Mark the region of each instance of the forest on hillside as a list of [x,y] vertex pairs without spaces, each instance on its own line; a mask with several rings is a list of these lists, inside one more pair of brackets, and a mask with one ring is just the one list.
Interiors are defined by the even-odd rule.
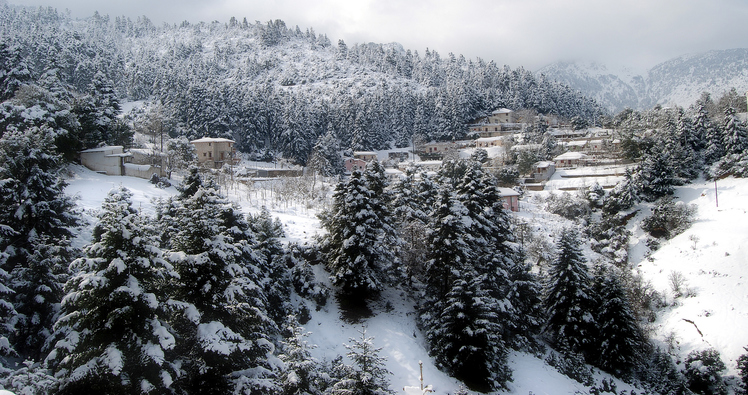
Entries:
[[452,140],[466,136],[466,124],[500,107],[527,109],[568,119],[598,120],[605,111],[595,103],[566,86],[535,76],[522,68],[512,69],[479,59],[471,60],[451,53],[445,56],[426,48],[422,53],[393,44],[331,42],[325,35],[286,26],[283,21],[255,22],[241,21],[189,23],[156,26],[145,16],[134,21],[129,18],[96,14],[84,20],[74,20],[52,8],[23,8],[5,4],[0,6],[0,27],[4,66],[2,101],[9,99],[17,86],[33,85],[22,106],[47,108],[51,112],[69,112],[77,115],[78,121],[60,119],[60,128],[75,129],[74,149],[89,148],[101,142],[120,144],[122,130],[102,128],[113,123],[123,101],[145,100],[159,105],[160,132],[196,138],[205,136],[233,138],[242,152],[264,151],[305,164],[316,144],[337,141],[340,149],[366,150],[410,146],[414,138],[428,140]]
[[[338,155],[342,148],[379,148],[416,139],[455,139],[465,134],[465,123],[501,105],[588,122],[602,114],[596,105],[568,89],[524,72],[428,51],[424,56],[389,45],[332,45],[325,36],[286,27],[281,21],[252,24],[242,21],[155,26],[143,17],[136,21],[99,15],[78,22],[49,8],[29,9],[2,5],[0,55],[0,312],[0,384],[19,392],[76,393],[93,390],[103,393],[392,394],[382,359],[365,331],[350,341],[346,355],[323,361],[313,359],[302,328],[315,309],[336,302],[376,316],[382,292],[395,288],[417,299],[415,320],[435,365],[476,392],[502,391],[513,380],[507,357],[515,350],[544,357],[547,364],[598,393],[611,392],[611,382],[595,383],[590,365],[654,394],[727,393],[720,356],[711,349],[689,355],[682,370],[671,355],[648,339],[646,327],[662,303],[661,295],[631,273],[626,249],[631,208],[643,201],[656,206],[641,227],[652,235],[652,247],[686,228],[694,213],[671,199],[675,187],[700,177],[748,176],[748,131],[735,110],[746,105],[734,91],[715,101],[707,94],[691,107],[625,111],[604,120],[621,138],[622,155],[634,162],[623,181],[608,192],[599,187],[548,200],[549,212],[576,219],[578,228],[562,230],[554,245],[526,245],[518,240],[518,229],[497,191],[501,176],[482,167],[488,155],[479,149],[469,158],[446,160],[436,175],[414,168],[392,184],[377,161],[339,181],[318,217],[325,232],[310,245],[282,244],[283,228],[266,210],[246,215],[222,193],[214,180],[194,167],[187,168],[174,196],[156,201],[154,216],[133,207],[131,190],[114,187],[97,212],[87,246],[77,249],[72,241],[82,233],[82,212],[65,190],[65,171],[78,150],[102,143],[130,145],[137,123],[119,116],[123,100],[146,100],[154,103],[150,132],[166,130],[170,137],[210,135],[235,138],[247,152],[260,150],[304,162],[315,150]],[[590,263],[580,249],[587,242],[601,259]],[[740,358],[741,379],[748,380],[748,355]],[[540,141],[549,139],[549,130],[532,128]],[[541,253],[548,270],[534,270]],[[322,269],[330,278],[322,282],[314,275]]]

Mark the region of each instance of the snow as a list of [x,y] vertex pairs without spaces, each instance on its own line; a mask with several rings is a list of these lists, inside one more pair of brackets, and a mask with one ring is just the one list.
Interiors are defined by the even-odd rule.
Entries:
[[122,352],[113,345],[110,345],[105,351],[103,357],[103,362],[109,369],[114,375],[118,375],[122,370],[124,362]]
[[[669,241],[663,242],[659,250],[648,254],[643,230],[635,229],[629,248],[630,261],[656,289],[666,294],[672,305],[661,311],[653,325],[653,337],[663,344],[671,333],[678,342],[676,351],[682,361],[690,351],[713,347],[720,352],[730,374],[736,374],[736,360],[748,342],[748,298],[746,283],[748,279],[748,215],[745,203],[748,192],[748,181],[728,178],[718,182],[719,194],[715,195],[714,182],[699,181],[676,189],[676,195],[684,202],[698,206],[697,218],[692,227]],[[341,320],[341,312],[333,298],[318,312],[311,306],[312,318],[304,327],[310,333],[309,343],[318,346],[310,351],[318,360],[328,360],[347,353],[344,344],[359,336],[363,325],[377,348],[383,348],[379,355],[387,359],[386,368],[391,372],[390,381],[393,390],[401,394],[404,386],[420,386],[419,361],[423,361],[424,384],[433,386],[436,393],[454,393],[461,384],[437,369],[428,354],[425,341],[416,327],[414,307],[408,296],[398,290],[387,290],[382,300],[390,301],[391,309],[373,305],[378,315],[354,324]],[[159,189],[142,179],[101,175],[76,166],[66,190],[68,194],[78,196],[77,204],[87,213],[96,212],[112,187],[124,186],[133,192],[133,206],[148,214],[154,214],[153,199],[171,196],[177,193],[174,187]],[[267,207],[272,216],[280,219],[286,232],[285,242],[305,243],[321,232],[316,209],[302,204],[279,204],[255,186],[251,193],[239,187],[227,188],[229,198],[238,204],[243,212],[258,212],[262,206]],[[509,363],[514,372],[507,394],[571,394],[577,391],[586,392],[588,388],[562,375],[535,356],[514,352],[509,355]],[[570,221],[543,211],[531,202],[533,195],[549,192],[526,192],[522,200],[522,211],[514,215],[529,223],[535,233],[552,240],[561,230],[574,224]],[[581,175],[617,177],[604,175],[616,171],[622,175],[622,168],[601,168],[558,171],[552,180],[556,189],[575,182],[594,183]],[[221,352],[229,352],[237,343],[223,341],[225,336],[232,337],[217,323],[200,325],[201,338]],[[681,272],[686,279],[686,286],[695,296],[674,298],[667,277],[674,271]],[[182,306],[190,319],[198,320],[200,313],[189,306]],[[648,216],[650,205],[640,205],[637,220]],[[173,338],[160,338],[162,348],[167,349],[173,345]],[[328,282],[326,272],[315,266],[318,280]],[[581,246],[590,263],[595,256],[588,246]],[[619,390],[632,388],[616,380]],[[112,353],[109,360],[116,368],[116,355]],[[608,376],[596,372],[596,381]]]
[[[659,314],[655,326],[657,339],[664,342],[666,337],[672,333],[676,335],[678,352],[684,357],[691,351],[713,347],[718,350],[727,366],[729,374],[736,374],[736,359],[746,351],[742,348],[748,345],[748,308],[748,243],[748,216],[746,202],[748,195],[748,181],[739,179],[727,178],[716,183],[703,181],[678,188],[676,194],[685,203],[696,204],[698,210],[695,222],[689,229],[667,242],[663,242],[659,250],[651,254],[649,259],[640,255],[645,243],[641,238],[632,246],[641,258],[639,269],[652,283],[654,287],[669,296],[668,300],[673,305]],[[685,287],[695,296],[674,298],[669,279],[671,272],[681,272],[685,278]]]
[[239,349],[244,349],[248,348],[241,336],[230,329],[225,327],[221,322],[215,321],[210,321],[212,322],[199,324],[197,330],[197,337],[200,344],[203,349],[224,355],[229,355],[235,352]]

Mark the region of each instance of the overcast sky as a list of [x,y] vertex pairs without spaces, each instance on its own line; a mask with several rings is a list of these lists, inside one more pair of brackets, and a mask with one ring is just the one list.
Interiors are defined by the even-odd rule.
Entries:
[[342,38],[347,44],[370,42],[380,43],[399,42],[407,49],[416,50],[422,55],[426,48],[436,50],[443,58],[450,52],[471,59],[480,58],[515,67],[522,66],[533,71],[554,62],[576,60],[601,62],[614,69],[624,66],[642,70],[679,55],[704,52],[710,50],[748,47],[748,0],[427,0],[103,0],[6,0],[11,4],[52,6],[61,11],[69,9],[73,17],[89,17],[95,10],[112,17],[125,15],[133,19],[144,14],[156,24],[169,23],[211,21],[227,22],[233,16],[240,20],[245,17],[249,22],[282,19],[289,27],[312,28],[319,34],[326,34],[333,43]]

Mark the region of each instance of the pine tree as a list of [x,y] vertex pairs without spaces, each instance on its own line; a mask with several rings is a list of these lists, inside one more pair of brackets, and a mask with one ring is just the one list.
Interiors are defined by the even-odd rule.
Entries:
[[[458,200],[446,187],[440,192],[438,204],[432,215],[431,230],[428,235],[429,245],[424,281],[426,285],[420,315],[429,344],[430,352],[443,370],[468,383],[472,388],[483,390],[493,390],[504,387],[511,374],[506,364],[506,344],[503,337],[507,332],[502,319],[508,316],[506,306],[499,297],[503,298],[508,291],[508,272],[499,268],[491,268],[490,264],[496,256],[490,253],[487,240],[475,231],[481,226],[471,229],[472,218],[470,212],[460,200],[467,200],[467,195],[481,188],[466,181],[460,190],[464,192]],[[498,294],[491,281],[502,277],[501,284],[494,285],[502,290]],[[470,170],[466,174],[466,179],[473,179]],[[485,226],[487,222],[483,221],[479,224]],[[486,252],[491,258],[483,257]],[[476,198],[471,204],[480,200]]]
[[662,197],[673,194],[676,182],[674,176],[673,168],[670,162],[670,158],[667,152],[659,151],[647,153],[642,163],[637,168],[633,180],[637,182],[640,190],[639,196],[645,201],[652,202]]
[[264,293],[267,300],[267,313],[279,326],[285,321],[287,313],[292,309],[288,296],[292,287],[290,273],[286,264],[286,252],[280,240],[285,234],[282,224],[278,218],[272,219],[269,211],[263,206],[257,215],[248,214],[247,221],[250,229],[255,237],[256,243],[252,246],[262,264],[261,268],[269,280],[264,282]]
[[0,205],[5,208],[0,213],[0,222],[4,235],[0,239],[0,253],[4,256],[1,268],[10,276],[7,286],[15,291],[13,301],[18,319],[13,341],[17,351],[35,359],[41,357],[46,337],[51,331],[62,295],[61,285],[66,279],[68,262],[75,257],[76,251],[71,246],[72,230],[81,224],[74,201],[64,193],[65,183],[60,177],[61,159],[55,152],[51,132],[48,127],[34,128],[23,131],[8,131],[0,140]]
[[725,142],[725,136],[723,128],[718,125],[714,125],[711,121],[707,113],[707,106],[714,105],[712,101],[708,100],[700,104],[699,110],[699,117],[696,124],[697,128],[705,134],[705,146],[704,155],[706,164],[711,164],[716,162],[722,158],[726,153]]
[[370,171],[365,174],[355,170],[347,181],[339,183],[333,196],[333,205],[329,211],[320,216],[322,226],[329,232],[322,239],[323,248],[326,253],[327,265],[333,284],[340,287],[343,294],[365,298],[380,291],[383,287],[387,277],[387,271],[395,266],[395,257],[392,247],[392,230],[385,204],[373,190],[383,191],[383,184],[379,185],[379,179],[370,177]]
[[[256,243],[255,237],[239,210],[211,188],[199,185],[195,194],[181,196],[168,202],[170,215],[161,217],[161,221],[175,221],[174,232],[170,237],[168,258],[178,276],[171,286],[171,297],[167,302],[170,323],[176,332],[175,358],[181,365],[184,374],[174,384],[181,391],[207,391],[211,393],[244,392],[276,390],[275,369],[268,361],[273,350],[270,336],[279,333],[276,325],[268,315],[267,300],[262,283],[266,280],[263,260],[252,248]],[[188,190],[187,186],[181,186],[182,191]]]
[[485,278],[465,267],[456,277],[441,304],[442,308],[434,312],[426,331],[431,353],[439,367],[465,383],[472,389],[484,392],[505,388],[506,382],[511,380],[511,371],[506,365],[507,354],[506,347],[501,336],[504,330],[501,325],[496,311],[503,308],[484,288]]
[[8,357],[15,357],[18,355],[11,341],[15,332],[17,317],[17,313],[13,304],[13,297],[14,291],[6,285],[9,284],[9,275],[2,267],[7,255],[0,252],[0,368],[11,368]]
[[599,306],[596,310],[595,319],[597,326],[595,354],[596,352],[595,365],[620,377],[628,376],[640,362],[642,358],[641,354],[644,350],[644,336],[631,309],[626,291],[617,274],[604,270],[597,270],[594,283],[600,287],[595,291],[599,298]]
[[428,214],[431,208],[428,198],[421,193],[421,188],[428,188],[429,180],[425,173],[421,173],[421,180],[416,180],[417,170],[413,168],[407,168],[404,177],[400,178],[392,187],[392,200],[390,204],[393,209],[394,224],[402,238],[401,259],[406,278],[411,281],[414,276],[419,277],[423,274],[425,257],[427,252],[426,239],[427,225],[429,221]]
[[586,260],[580,248],[580,243],[573,229],[564,229],[556,245],[557,256],[552,263],[548,273],[544,302],[545,313],[547,318],[544,331],[551,343],[566,351],[588,355],[592,350],[595,326],[595,322],[593,314],[596,303],[596,299],[586,264]]
[[623,210],[627,210],[640,201],[641,201],[640,193],[640,186],[634,174],[630,169],[626,169],[624,175],[624,179],[617,184],[605,199],[602,210],[604,215],[613,215]]
[[145,221],[132,207],[131,194],[125,187],[110,192],[104,202],[94,234],[94,242],[86,250],[86,256],[73,262],[76,274],[67,282],[65,289],[68,293],[63,300],[61,316],[54,326],[58,340],[48,359],[63,378],[59,393],[79,393],[83,389],[106,393],[162,393],[168,391],[177,373],[166,357],[175,344],[174,336],[160,317],[160,302],[156,296],[170,274],[170,266],[163,260]]
[[394,391],[389,389],[390,384],[388,376],[392,374],[384,367],[386,359],[378,355],[383,348],[376,348],[373,343],[373,337],[367,337],[366,332],[366,327],[359,331],[361,335],[360,339],[350,338],[351,344],[345,345],[348,350],[346,356],[351,360],[352,364],[347,367],[345,376],[339,381],[333,385],[329,393],[333,395],[341,395],[345,394],[356,395],[381,395],[394,394]]
[[444,188],[439,191],[438,201],[432,214],[432,218],[427,235],[428,245],[428,251],[424,282],[426,286],[425,294],[426,298],[424,305],[429,311],[433,308],[438,310],[442,306],[438,306],[446,295],[454,279],[455,273],[459,272],[462,268],[468,266],[474,257],[474,253],[466,242],[465,237],[467,233],[463,219],[466,215],[466,209],[459,201],[453,197],[449,190]]
[[17,45],[9,45],[5,41],[0,44],[0,102],[10,99],[21,86],[27,83],[32,79],[26,59],[22,55],[22,48]]
[[[302,327],[291,324],[287,329],[286,339],[282,343],[282,352],[279,357],[285,365],[285,370],[281,373],[280,382],[283,387],[282,394],[287,395],[320,395],[325,388],[327,387],[328,383],[321,370],[322,366],[311,354],[311,350],[315,346],[308,344],[305,338],[309,334],[304,332]],[[296,320],[292,318],[287,321],[292,322]]]
[[745,124],[737,118],[735,110],[731,107],[726,109],[722,129],[722,133],[724,137],[725,155],[743,155],[748,148],[748,133]]

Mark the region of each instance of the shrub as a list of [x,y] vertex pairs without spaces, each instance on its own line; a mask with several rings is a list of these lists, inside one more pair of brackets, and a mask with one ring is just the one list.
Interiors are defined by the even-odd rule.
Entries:
[[562,354],[551,352],[545,361],[549,365],[555,368],[561,373],[568,377],[573,379],[584,385],[590,386],[594,384],[592,369],[586,365],[584,359],[581,354],[570,352]]
[[686,368],[684,372],[689,389],[697,394],[727,394],[727,389],[720,373],[726,369],[726,366],[720,357],[719,352],[712,348],[701,351],[693,351],[686,356],[685,365]]
[[642,221],[642,229],[646,231],[653,237],[660,238],[669,239],[681,233],[689,227],[693,222],[696,212],[696,205],[687,205],[680,201],[676,202],[672,197],[663,197],[660,201],[652,210],[652,214]]
[[571,220],[586,218],[590,213],[590,209],[589,202],[585,199],[575,195],[565,192],[557,195],[552,193],[546,198],[546,210],[550,212]]

